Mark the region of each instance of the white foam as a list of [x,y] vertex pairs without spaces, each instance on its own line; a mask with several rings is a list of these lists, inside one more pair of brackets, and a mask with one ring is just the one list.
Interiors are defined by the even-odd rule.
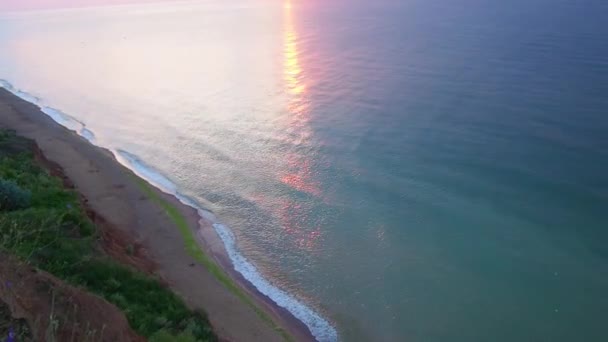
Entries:
[[174,195],[178,195],[177,190],[177,186],[171,181],[163,175],[146,164],[135,155],[119,149],[116,151],[120,161],[126,162],[127,166],[139,176],[145,179],[155,186],[168,193]]
[[[332,325],[313,310],[286,292],[275,286],[262,276],[253,264],[239,252],[234,235],[227,227],[219,223],[213,214],[199,205],[192,199],[179,193],[176,185],[162,174],[146,164],[137,156],[126,151],[118,149],[113,152],[119,162],[131,169],[139,176],[143,178],[159,189],[178,198],[182,203],[196,209],[200,216],[214,222],[213,227],[222,241],[235,269],[259,291],[271,299],[279,306],[283,307],[308,327],[315,338],[320,342],[332,342],[338,340],[337,332]],[[4,88],[15,95],[38,106],[43,112],[59,124],[75,132],[92,143],[95,141],[95,135],[91,130],[87,129],[85,124],[57,109],[45,106],[39,98],[18,89],[8,82],[0,78],[0,87]]]
[[50,117],[59,124],[75,132],[92,143],[95,141],[95,136],[92,131],[89,130],[84,123],[65,113],[57,109],[44,105],[43,101],[39,97],[32,95],[13,86],[12,84],[5,80],[0,79],[0,87],[4,88],[13,94],[22,99],[39,107],[41,111]]
[[88,129],[84,127],[79,131],[79,134],[92,143],[95,141],[95,136],[93,132]]
[[0,87],[2,87],[6,89],[10,92],[19,97],[29,102],[36,104],[40,101],[40,99],[28,93],[22,91],[14,87],[12,84],[5,80],[0,79]]
[[2,87],[10,91],[10,89],[12,86],[11,84],[6,81],[2,79],[0,79],[0,87]]
[[222,224],[216,223],[213,226],[223,242],[236,271],[240,273],[258,289],[258,291],[272,299],[276,304],[286,309],[309,328],[316,339],[321,342],[338,341],[337,333],[333,326],[318,314],[308,307],[282,290],[272,284],[261,275],[253,264],[248,261],[238,250],[233,233]]
[[40,107],[40,99],[37,97],[26,92],[20,90],[16,88],[10,83],[6,80],[0,79],[0,87],[4,88],[10,92],[26,101],[34,104]]
[[16,90],[15,93],[17,96],[23,99],[28,102],[32,103],[36,103],[41,100],[40,99],[28,93],[18,90]]
[[337,332],[332,325],[313,310],[284,291],[275,286],[262,276],[253,264],[239,252],[233,233],[224,225],[219,223],[216,217],[209,211],[201,207],[193,200],[179,193],[175,184],[162,174],[146,164],[135,155],[123,150],[117,150],[116,154],[118,159],[138,175],[163,191],[175,196],[184,204],[197,209],[199,216],[213,222],[213,227],[222,241],[235,270],[239,273],[259,291],[268,297],[279,306],[284,308],[308,327],[315,338],[321,342],[332,342],[338,340]]
[[59,110],[54,108],[45,106],[41,106],[41,111],[46,114],[50,117],[56,122],[65,127],[71,130],[76,132],[80,132],[84,128],[84,124]]

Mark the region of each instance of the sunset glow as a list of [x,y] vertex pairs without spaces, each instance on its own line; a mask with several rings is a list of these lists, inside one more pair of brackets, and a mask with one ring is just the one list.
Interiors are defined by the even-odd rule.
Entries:
[[131,4],[157,2],[162,2],[175,1],[173,0],[95,0],[2,0],[0,3],[0,11],[10,11],[31,10],[52,9],[101,6]]
[[284,76],[289,93],[293,95],[301,95],[305,90],[305,86],[301,81],[301,75],[302,71],[298,57],[297,37],[293,22],[291,1],[287,1],[284,7],[285,33],[284,34]]
[[[306,86],[304,83],[303,70],[299,58],[301,52],[298,48],[298,38],[294,23],[291,2],[287,0],[284,6],[284,46],[283,50],[284,58],[284,67],[283,74],[285,85],[285,90],[288,95],[287,110],[289,113],[289,142],[295,146],[307,145],[311,136],[311,131],[309,125],[309,109],[308,101],[306,97]],[[320,191],[315,183],[312,179],[311,162],[300,155],[295,153],[289,156],[288,165],[291,172],[280,177],[282,182],[299,191],[302,191],[312,195],[319,195]]]
[[[280,181],[291,189],[317,197],[322,195],[319,182],[315,180],[313,161],[303,154],[295,151],[299,148],[310,145],[313,134],[310,124],[310,110],[304,71],[300,58],[302,52],[298,45],[298,35],[293,15],[294,10],[291,0],[286,0],[283,6],[284,15],[283,54],[283,77],[286,93],[288,97],[287,102],[288,121],[287,126],[287,141],[295,150],[287,155],[287,170],[280,177]],[[321,235],[319,226],[311,230],[302,220],[308,216],[309,208],[290,198],[284,198],[278,212],[283,230],[293,237],[298,248],[311,251],[315,248]]]

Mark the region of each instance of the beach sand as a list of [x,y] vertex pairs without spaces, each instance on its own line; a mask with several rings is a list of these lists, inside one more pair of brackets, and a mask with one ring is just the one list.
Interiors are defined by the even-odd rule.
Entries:
[[154,188],[155,195],[177,208],[199,240],[205,253],[219,264],[253,300],[256,306],[272,318],[275,326],[266,320],[249,304],[239,298],[215,278],[204,266],[199,264],[186,250],[182,236],[163,208],[142,189],[132,171],[120,164],[110,151],[92,145],[85,139],[59,125],[33,105],[0,88],[0,128],[14,129],[19,135],[35,140],[44,156],[61,167],[77,191],[85,198],[90,209],[113,227],[128,235],[144,247],[148,256],[155,264],[156,273],[193,308],[201,308],[206,312],[215,331],[222,340],[237,341],[281,341],[286,339],[277,329],[277,325],[297,341],[307,341],[314,340],[306,327],[285,310],[279,307],[260,293],[234,271],[210,223],[202,221],[195,209],[181,203],[174,197]]

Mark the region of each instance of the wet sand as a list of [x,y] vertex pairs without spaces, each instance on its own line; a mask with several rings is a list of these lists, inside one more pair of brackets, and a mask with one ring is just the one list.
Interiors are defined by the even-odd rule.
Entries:
[[[14,129],[19,135],[35,140],[44,156],[61,167],[76,189],[87,201],[91,209],[114,227],[127,234],[145,248],[149,257],[157,266],[156,273],[193,308],[201,308],[206,312],[217,334],[222,340],[237,341],[281,341],[285,338],[268,322],[263,319],[251,306],[240,299],[219,282],[208,270],[189,255],[185,248],[183,239],[178,229],[159,205],[149,198],[137,183],[133,172],[119,163],[110,151],[92,145],[85,139],[59,125],[33,105],[0,88],[0,128]],[[285,330],[295,341],[307,341],[314,340],[307,327],[285,310],[277,306],[234,271],[221,243],[210,223],[201,219],[195,209],[181,203],[174,197],[154,188],[157,195],[177,208],[186,220],[206,254],[217,262],[254,301],[258,307],[269,315],[277,326]]]

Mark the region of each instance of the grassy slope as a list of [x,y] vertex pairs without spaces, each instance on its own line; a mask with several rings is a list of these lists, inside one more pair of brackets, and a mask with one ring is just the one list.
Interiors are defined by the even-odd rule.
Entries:
[[[64,188],[60,180],[51,176],[35,163],[30,142],[6,131],[0,131],[0,179],[15,181],[22,188],[32,192],[31,205],[25,209],[10,211],[0,211],[0,247],[38,267],[74,285],[83,287],[113,303],[125,313],[133,329],[153,341],[213,341],[217,339],[203,313],[190,311],[180,299],[156,280],[122,265],[104,256],[98,249],[99,235],[94,226],[85,215],[77,194]],[[175,208],[169,210],[162,205],[181,230],[185,222]],[[202,257],[196,257],[203,262],[206,266],[210,261]]]
[[184,240],[185,248],[188,253],[200,263],[206,267],[221,283],[243,301],[252,307],[259,316],[276,330],[287,341],[292,341],[291,336],[282,328],[276,324],[268,314],[259,308],[249,296],[213,261],[202,251],[193,234],[186,220],[177,208],[170,203],[162,199],[151,187],[146,181],[140,178],[134,177],[145,194],[151,199],[161,206],[179,230]]

